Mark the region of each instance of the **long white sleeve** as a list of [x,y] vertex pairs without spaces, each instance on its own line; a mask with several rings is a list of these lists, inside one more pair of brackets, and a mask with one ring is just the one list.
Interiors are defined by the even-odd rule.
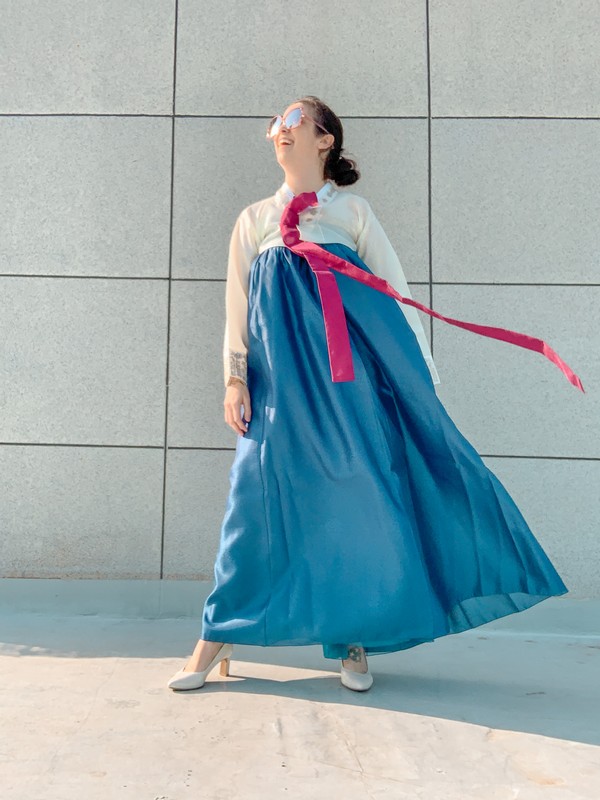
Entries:
[[[375,274],[384,279],[403,296],[413,300],[401,263],[381,224],[374,213],[368,201],[363,198],[360,225],[356,243],[358,255],[369,267]],[[414,332],[431,375],[434,384],[441,383],[418,311],[415,307],[396,301]]]
[[237,217],[230,240],[225,294],[226,318],[223,349],[224,382],[226,387],[230,377],[235,376],[247,382],[248,331],[247,327],[248,305],[248,286],[250,267],[253,260],[258,253],[258,236],[255,217],[247,206]]

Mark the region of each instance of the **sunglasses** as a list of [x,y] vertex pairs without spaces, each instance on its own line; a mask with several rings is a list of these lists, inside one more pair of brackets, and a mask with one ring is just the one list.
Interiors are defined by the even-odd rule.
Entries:
[[301,107],[297,107],[288,112],[285,118],[278,114],[270,119],[267,128],[266,138],[271,139],[275,137],[283,124],[289,129],[299,127],[305,118],[312,121],[315,125],[326,133],[330,133],[325,128],[312,117],[305,113]]

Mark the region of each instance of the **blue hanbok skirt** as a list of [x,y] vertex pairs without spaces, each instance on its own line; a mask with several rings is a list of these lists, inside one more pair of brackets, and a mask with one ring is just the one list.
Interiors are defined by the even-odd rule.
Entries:
[[[248,382],[252,415],[246,434],[238,436],[214,573],[215,585],[204,605],[201,639],[266,646],[321,644],[325,658],[346,658],[348,645],[362,644],[367,655],[397,651],[487,623],[568,590],[506,489],[455,425],[439,398],[416,338],[396,300],[341,273],[334,272],[346,312],[355,376],[353,381],[335,383],[331,379],[323,316],[315,277],[306,259],[284,246],[273,246],[255,257],[251,266],[248,290]],[[371,273],[354,249],[341,243],[328,243],[321,246]]]

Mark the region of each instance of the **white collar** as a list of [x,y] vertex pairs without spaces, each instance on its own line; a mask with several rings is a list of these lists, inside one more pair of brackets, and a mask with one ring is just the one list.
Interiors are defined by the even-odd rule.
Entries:
[[[328,179],[320,189],[316,193],[319,205],[322,205],[328,202],[338,193],[332,181]],[[286,205],[295,195],[285,180],[274,195],[278,204],[282,206]]]

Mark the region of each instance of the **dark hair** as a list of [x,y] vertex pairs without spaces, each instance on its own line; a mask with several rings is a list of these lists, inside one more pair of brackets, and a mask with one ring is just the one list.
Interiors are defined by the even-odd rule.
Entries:
[[[359,180],[360,173],[354,160],[340,154],[343,149],[343,126],[338,116],[319,98],[313,95],[306,95],[294,101],[309,105],[312,117],[330,133],[334,135],[334,143],[327,155],[324,166],[324,178],[333,180],[337,185],[344,186],[353,184]],[[315,127],[316,133],[322,133],[321,129]]]

